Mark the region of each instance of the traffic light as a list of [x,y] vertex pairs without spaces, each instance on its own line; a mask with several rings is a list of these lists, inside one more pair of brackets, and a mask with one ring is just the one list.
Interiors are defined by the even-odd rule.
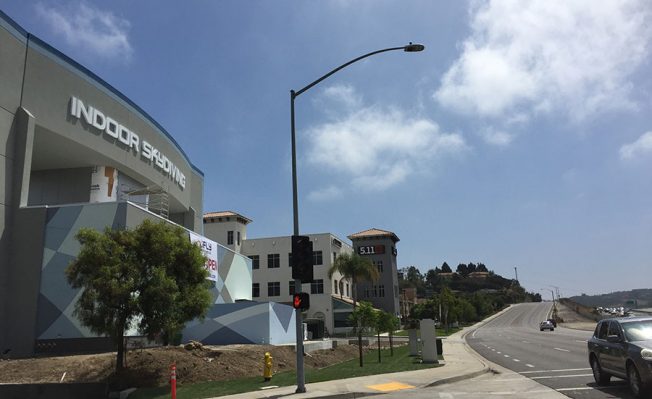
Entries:
[[313,281],[313,245],[308,236],[300,236],[292,235],[292,279],[300,279],[302,283],[308,283]]
[[296,309],[305,310],[309,309],[310,305],[310,298],[309,294],[305,292],[300,292],[302,293],[295,293],[293,296],[293,307]]

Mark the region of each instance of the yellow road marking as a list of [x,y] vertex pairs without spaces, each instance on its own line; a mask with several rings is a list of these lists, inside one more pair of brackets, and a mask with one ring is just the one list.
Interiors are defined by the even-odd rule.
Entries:
[[385,392],[395,391],[400,390],[414,388],[416,387],[410,385],[404,384],[397,382],[389,382],[391,383],[380,384],[368,386],[367,388],[369,388],[380,391]]

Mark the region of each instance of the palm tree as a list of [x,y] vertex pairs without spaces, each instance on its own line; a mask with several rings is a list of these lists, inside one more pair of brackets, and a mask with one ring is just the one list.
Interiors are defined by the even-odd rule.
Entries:
[[[363,281],[376,281],[379,277],[379,272],[377,268],[368,258],[364,258],[354,253],[349,254],[345,253],[337,257],[334,263],[328,271],[328,276],[331,280],[333,273],[338,272],[346,279],[351,281],[352,289],[353,309],[354,307],[353,315],[356,311],[357,283]],[[362,327],[359,318],[356,322],[358,327],[353,330],[357,330],[359,351],[360,367],[363,367],[362,352]]]
[[338,272],[346,279],[352,282],[352,296],[354,309],[356,307],[357,295],[357,283],[364,281],[376,281],[380,276],[379,271],[368,258],[362,257],[354,253],[345,253],[339,255],[331,267],[328,271],[328,276],[331,280],[333,273]]

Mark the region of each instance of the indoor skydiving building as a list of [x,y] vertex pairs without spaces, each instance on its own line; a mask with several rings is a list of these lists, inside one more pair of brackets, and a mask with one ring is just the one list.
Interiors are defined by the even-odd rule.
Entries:
[[[107,226],[115,229],[135,227],[145,219],[164,220],[178,224],[196,237],[203,234],[203,173],[195,166],[170,134],[141,108],[96,75],[23,29],[0,11],[0,327],[0,357],[28,355],[55,347],[64,352],[65,348],[106,347],[106,339],[94,336],[72,316],[78,291],[71,288],[65,278],[65,269],[78,252],[79,245],[74,236],[82,226],[102,230]],[[217,247],[218,276],[213,294],[216,303],[234,304],[238,300],[251,300],[251,260],[222,246]],[[210,339],[216,327],[194,326],[193,335]],[[230,335],[243,340],[242,334],[229,330]]]

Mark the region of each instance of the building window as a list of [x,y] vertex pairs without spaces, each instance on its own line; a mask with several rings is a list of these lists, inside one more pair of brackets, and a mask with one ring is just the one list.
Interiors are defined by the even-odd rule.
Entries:
[[337,257],[337,253],[335,252],[333,252],[333,256],[332,259],[333,263],[334,263]]
[[227,245],[233,245],[234,242],[233,231],[227,231]]
[[368,298],[370,294],[370,291],[368,287],[365,287],[363,296],[365,297],[363,298]]
[[288,253],[288,263],[289,267],[292,267],[292,253]]
[[323,263],[323,258],[322,251],[313,251],[313,265],[322,265]]
[[279,268],[280,266],[280,255],[278,254],[268,254],[268,268]]
[[339,312],[333,314],[334,326],[335,328],[352,327],[353,327],[353,325],[350,320],[349,317],[351,313],[349,312]]
[[289,283],[289,295],[294,295],[295,293],[295,282],[294,280],[290,280]]
[[268,282],[268,296],[271,297],[280,296],[280,282]]
[[256,298],[259,297],[260,297],[260,284],[258,283],[253,283],[252,286],[252,297]]
[[380,261],[373,261],[373,263],[377,268],[379,273],[383,273],[383,261],[379,260]]
[[252,269],[255,270],[260,268],[260,264],[259,255],[252,255],[248,257],[252,260]]
[[239,230],[237,233],[237,245],[239,246],[241,243],[241,233]]
[[348,282],[346,285],[346,296],[349,297],[350,297],[349,286]]
[[334,294],[338,294],[338,281],[336,280],[332,281],[334,282]]
[[384,285],[379,285],[378,288],[378,296],[381,297],[385,297],[385,290]]
[[323,279],[319,279],[312,282],[311,283],[311,294],[323,294],[324,292]]

